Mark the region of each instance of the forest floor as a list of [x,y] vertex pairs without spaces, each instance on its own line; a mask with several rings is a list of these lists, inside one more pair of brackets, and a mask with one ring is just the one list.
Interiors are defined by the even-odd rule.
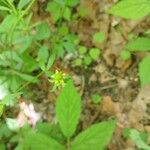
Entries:
[[[125,61],[120,58],[120,53],[123,48],[124,44],[128,41],[128,37],[134,35],[142,35],[144,31],[150,27],[150,18],[146,18],[136,21],[125,20],[117,17],[111,16],[106,13],[107,8],[113,4],[113,0],[87,0],[80,3],[88,8],[89,12],[88,16],[78,21],[69,23],[70,32],[71,31],[79,36],[83,45],[90,48],[95,46],[101,49],[101,58],[86,68],[82,67],[74,67],[70,54],[66,55],[64,59],[60,59],[56,61],[51,70],[60,70],[71,76],[82,98],[82,116],[80,122],[81,129],[84,129],[94,123],[112,118],[117,118],[117,128],[110,144],[107,150],[136,150],[135,145],[131,140],[124,140],[122,136],[122,130],[125,128],[134,128],[140,131],[150,132],[150,86],[147,86],[141,89],[138,74],[138,63],[145,55],[145,53],[140,53],[133,54],[131,59]],[[32,85],[28,88],[32,89],[32,97],[30,94],[29,99],[35,100],[34,101],[37,111],[42,113],[42,118],[44,121],[53,122],[55,121],[54,108],[55,101],[60,91],[54,92],[50,92],[49,89],[53,87],[44,76],[41,76],[39,85],[37,86]],[[44,19],[51,23],[50,19],[42,9],[46,1],[39,0],[39,4],[34,9],[35,13],[33,20],[42,20]],[[99,45],[99,43],[93,43],[91,39],[94,32],[100,32],[98,31],[105,33],[106,37],[105,41]],[[94,104],[91,99],[92,95],[96,93],[102,96],[102,101],[98,104]]]

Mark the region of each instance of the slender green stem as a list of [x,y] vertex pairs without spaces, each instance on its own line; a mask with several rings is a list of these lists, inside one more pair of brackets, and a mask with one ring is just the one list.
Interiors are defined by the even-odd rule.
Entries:
[[17,14],[17,11],[13,4],[8,0],[6,0],[8,4],[15,14],[16,12]]
[[36,0],[32,0],[31,2],[25,10],[22,15],[22,17],[27,14],[30,9]]
[[70,139],[69,137],[67,140],[67,150],[71,150],[71,146]]
[[19,88],[16,92],[18,92],[25,88],[26,87],[32,82],[40,77],[44,72],[45,71],[41,71],[35,78],[30,81],[27,82]]
[[30,81],[27,82],[20,87],[16,92],[16,93],[21,91],[22,90],[35,80],[39,78],[44,72],[45,71],[41,71],[35,78]]

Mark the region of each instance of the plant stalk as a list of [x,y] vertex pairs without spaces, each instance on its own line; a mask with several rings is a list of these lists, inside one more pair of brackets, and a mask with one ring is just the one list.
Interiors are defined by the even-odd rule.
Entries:
[[70,139],[69,137],[67,140],[67,150],[71,150],[71,146]]

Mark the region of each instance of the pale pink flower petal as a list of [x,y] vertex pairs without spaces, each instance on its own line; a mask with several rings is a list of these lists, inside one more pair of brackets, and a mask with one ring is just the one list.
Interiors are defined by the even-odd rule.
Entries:
[[[28,123],[33,126],[35,126],[37,122],[41,117],[41,114],[36,112],[32,103],[28,104],[24,103],[26,102],[21,102],[20,105],[21,112],[20,112],[21,113],[21,117],[18,116],[18,120],[22,126],[24,120],[26,119],[23,117],[25,116],[28,120]],[[24,116],[22,115],[21,111],[22,112],[24,113]]]

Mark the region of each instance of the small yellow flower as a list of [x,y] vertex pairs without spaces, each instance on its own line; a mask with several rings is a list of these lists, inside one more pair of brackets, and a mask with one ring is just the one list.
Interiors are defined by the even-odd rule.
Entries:
[[54,84],[53,90],[56,90],[58,88],[59,89],[65,86],[65,79],[67,79],[67,76],[64,72],[56,70],[54,74],[52,75],[50,80],[49,81]]

